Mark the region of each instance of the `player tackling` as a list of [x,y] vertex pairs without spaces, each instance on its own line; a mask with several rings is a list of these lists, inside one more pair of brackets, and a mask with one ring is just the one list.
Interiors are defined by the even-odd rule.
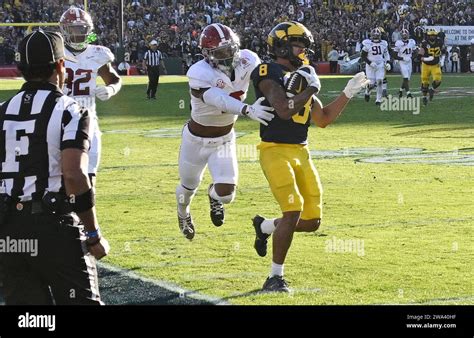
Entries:
[[232,202],[235,198],[238,173],[234,124],[239,116],[247,116],[265,125],[275,116],[269,112],[274,109],[261,104],[263,98],[250,105],[242,103],[246,97],[250,81],[250,74],[260,62],[259,57],[252,51],[245,49],[239,50],[239,38],[230,28],[219,23],[214,23],[204,28],[199,43],[204,59],[191,66],[187,73],[189,81],[191,100],[191,118],[183,128],[181,145],[179,155],[179,170],[180,182],[176,189],[178,220],[180,230],[187,239],[192,240],[195,234],[195,228],[190,211],[190,204],[201,182],[205,168],[208,166],[213,182],[208,189],[211,222],[216,226],[220,226],[225,222],[224,205]]

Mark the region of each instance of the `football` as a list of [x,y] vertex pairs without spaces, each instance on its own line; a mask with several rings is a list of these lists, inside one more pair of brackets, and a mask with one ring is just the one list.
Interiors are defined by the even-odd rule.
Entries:
[[300,93],[305,90],[308,85],[307,81],[303,76],[296,72],[292,72],[285,85],[287,97],[292,97]]

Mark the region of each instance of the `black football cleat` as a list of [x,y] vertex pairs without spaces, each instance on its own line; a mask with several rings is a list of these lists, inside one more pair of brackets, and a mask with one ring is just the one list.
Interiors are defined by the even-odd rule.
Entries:
[[290,291],[288,284],[282,276],[280,276],[274,275],[276,276],[268,277],[266,280],[262,288],[263,293],[264,292],[282,292],[289,293]]
[[212,223],[217,227],[221,226],[224,223],[225,219],[224,207],[223,203],[219,201],[212,198],[209,194],[210,189],[212,188],[213,184],[211,184],[208,189],[208,194],[210,205],[210,215]]
[[427,106],[428,102],[428,99],[425,95],[423,98],[423,105],[426,106]]
[[429,100],[432,101],[435,93],[435,90],[432,88],[430,88],[429,91]]
[[399,91],[399,98],[402,98],[403,96],[403,91]]
[[265,257],[267,253],[267,243],[268,237],[271,235],[263,233],[261,229],[261,225],[264,220],[264,218],[258,215],[256,215],[252,220],[253,226],[255,230],[256,235],[254,243],[254,247],[258,255],[262,257]]
[[411,93],[408,93],[407,96],[407,98],[412,98],[413,97]]
[[189,240],[193,239],[195,234],[195,230],[191,215],[189,214],[185,217],[181,217],[178,212],[178,222],[181,233]]
[[369,102],[370,100],[370,94],[367,94],[367,92],[364,96],[366,102]]
[[381,105],[381,101],[377,101],[375,102],[376,106],[380,106]]

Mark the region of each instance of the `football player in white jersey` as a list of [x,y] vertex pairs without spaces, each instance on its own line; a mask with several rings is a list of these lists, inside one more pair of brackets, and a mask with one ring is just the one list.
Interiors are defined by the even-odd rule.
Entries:
[[376,28],[371,31],[371,38],[367,39],[362,42],[363,47],[362,49],[361,58],[366,64],[366,76],[370,81],[370,85],[366,88],[365,98],[366,102],[370,100],[370,90],[376,86],[377,89],[376,104],[380,106],[383,92],[383,80],[385,76],[385,70],[391,66],[387,63],[390,59],[387,41],[381,39],[381,32],[379,28]]
[[179,168],[180,182],[176,189],[179,228],[185,237],[190,240],[194,237],[195,231],[190,212],[190,204],[203,177],[204,169],[208,166],[214,183],[207,188],[211,209],[210,214],[212,222],[215,226],[221,226],[224,222],[224,205],[233,202],[238,176],[235,136],[233,126],[239,116],[247,116],[266,125],[275,116],[269,112],[274,108],[261,105],[263,98],[258,100],[253,105],[244,104],[250,81],[250,76],[255,67],[260,63],[259,57],[250,50],[239,50],[239,39],[229,27],[218,23],[214,23],[205,27],[201,34],[199,43],[204,59],[191,66],[187,73],[189,81],[191,101],[191,118],[183,128],[179,159]]
[[[101,146],[101,133],[99,128],[96,110],[95,97],[103,101],[107,100],[118,93],[121,88],[121,79],[110,63],[114,61],[114,56],[110,50],[106,47],[88,44],[93,28],[91,16],[86,12],[80,8],[72,7],[62,14],[60,21],[60,29],[65,39],[66,55],[73,56],[76,62],[66,61],[66,66],[65,94],[73,97],[79,104],[88,109],[91,119],[93,129],[91,147],[89,153],[89,173],[92,185],[95,185],[95,178],[100,160]],[[103,79],[105,86],[96,86],[97,74]]]
[[402,84],[399,90],[399,97],[401,98],[403,95],[403,90],[405,90],[408,98],[412,97],[409,86],[409,82],[411,77],[412,71],[412,54],[416,48],[416,42],[412,39],[409,38],[409,32],[406,28],[401,31],[401,40],[396,41],[393,55],[394,59],[399,63],[401,73],[403,80]]

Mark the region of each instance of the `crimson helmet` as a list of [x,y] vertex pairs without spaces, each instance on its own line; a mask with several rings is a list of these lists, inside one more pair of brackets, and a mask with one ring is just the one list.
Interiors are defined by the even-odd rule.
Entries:
[[403,41],[407,41],[408,40],[410,35],[408,30],[406,29],[402,29],[401,34],[402,39]]
[[370,34],[371,40],[375,42],[379,42],[381,39],[382,31],[377,27],[372,30]]
[[218,23],[208,25],[204,28],[200,36],[199,42],[199,46],[206,61],[212,66],[219,69],[229,75],[238,62],[238,56],[240,41],[238,37],[228,26]]
[[74,49],[79,51],[84,50],[87,46],[88,42],[87,41],[88,36],[92,33],[93,28],[93,24],[91,16],[88,13],[81,9],[76,7],[70,7],[67,11],[63,13],[61,17],[59,22],[60,30],[64,37],[66,45]]

